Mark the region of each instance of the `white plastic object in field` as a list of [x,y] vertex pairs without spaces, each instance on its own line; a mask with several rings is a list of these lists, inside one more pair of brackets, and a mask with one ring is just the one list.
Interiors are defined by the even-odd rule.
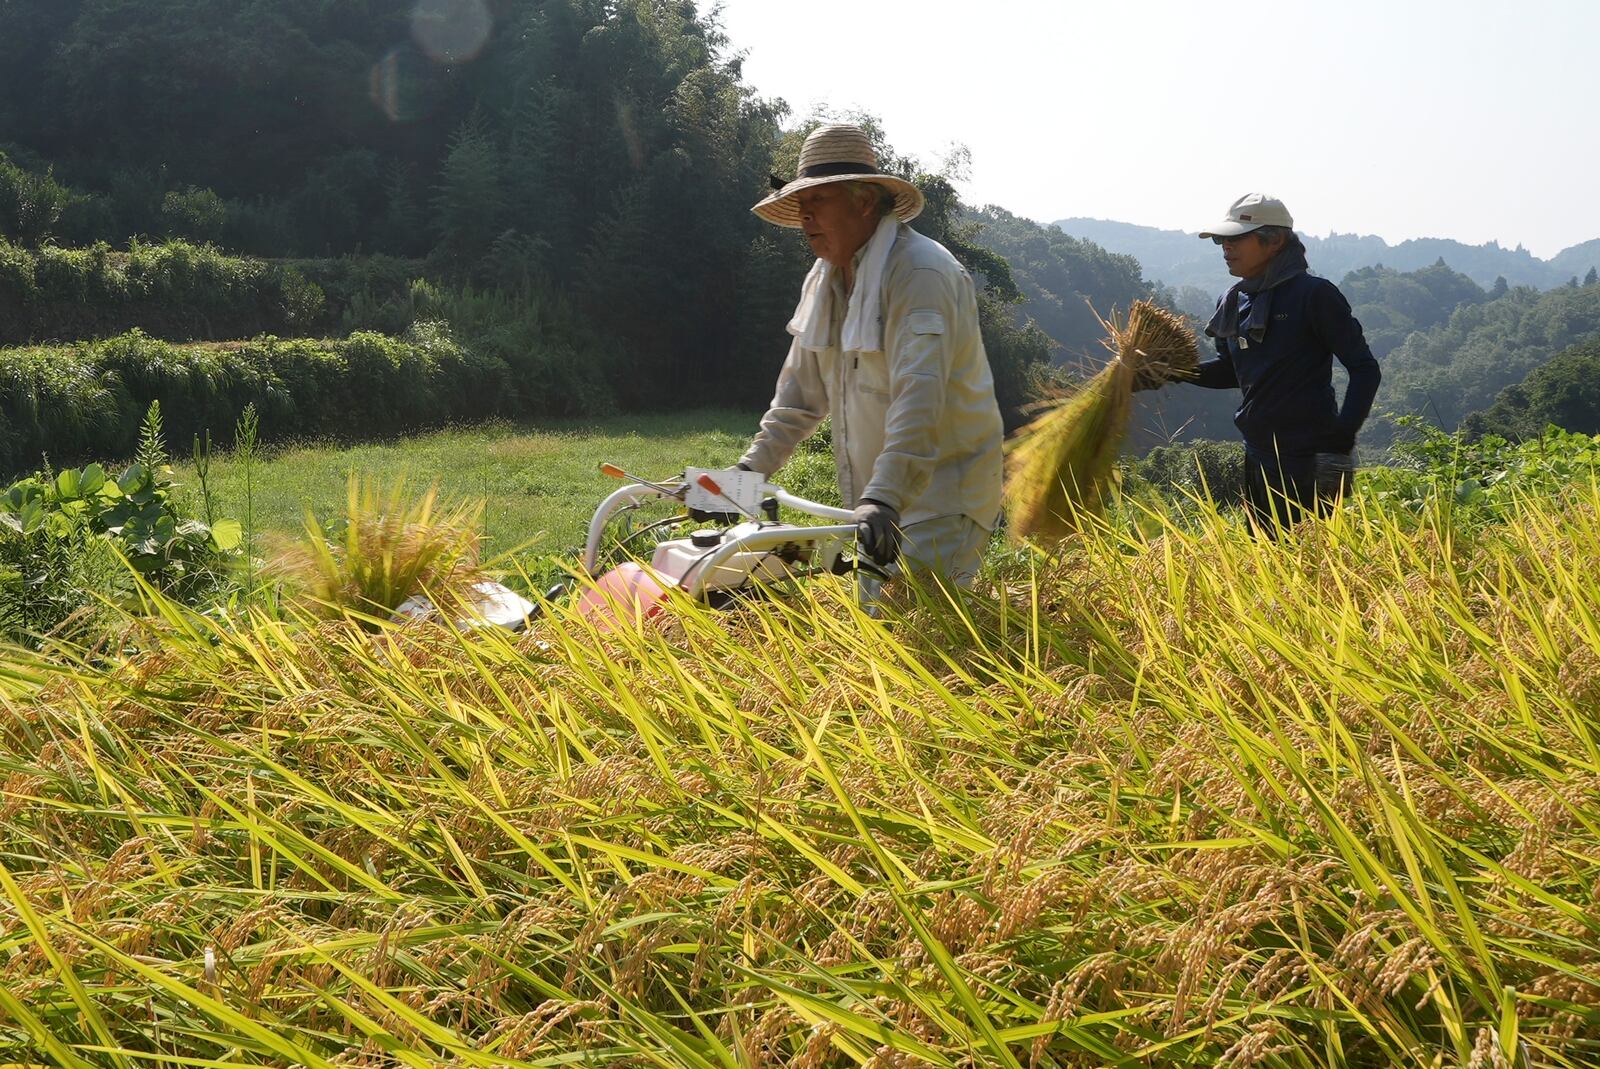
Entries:
[[[472,614],[455,622],[458,627],[496,626],[519,632],[538,611],[536,605],[502,584],[490,581],[479,581],[470,588],[476,596],[472,601]],[[432,618],[438,615],[437,606],[426,596],[419,595],[408,599],[396,608],[390,619],[395,622]]]

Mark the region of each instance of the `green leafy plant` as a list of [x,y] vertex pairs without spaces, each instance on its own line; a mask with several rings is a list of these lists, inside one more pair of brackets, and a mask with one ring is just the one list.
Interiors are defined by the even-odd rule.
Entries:
[[242,525],[229,518],[208,523],[182,514],[162,436],[159,405],[152,405],[143,424],[137,459],[114,479],[99,463],[54,472],[47,469],[16,482],[0,493],[0,534],[5,540],[12,584],[21,583],[32,607],[18,612],[9,630],[35,632],[92,602],[97,594],[127,593],[126,586],[110,580],[104,568],[97,569],[98,582],[85,582],[85,570],[72,562],[77,555],[99,555],[98,545],[109,544],[144,582],[172,597],[191,603],[202,600],[227,583],[227,570],[239,549]]
[[1363,469],[1358,479],[1357,488],[1384,508],[1417,518],[1436,506],[1445,510],[1454,524],[1475,527],[1507,519],[1526,499],[1561,497],[1600,478],[1600,438],[1550,427],[1543,436],[1514,444],[1492,434],[1469,441],[1464,435],[1444,432],[1411,416],[1398,421],[1408,437],[1393,447],[1393,459],[1388,466]]
[[1187,508],[1200,498],[1209,498],[1222,508],[1240,501],[1245,490],[1244,448],[1237,442],[1195,440],[1179,444],[1154,447],[1143,458],[1123,461],[1125,494],[1137,494],[1144,486],[1159,493],[1172,505]]
[[[324,292],[295,267],[253,258],[232,256],[213,248],[180,241],[152,242],[130,241],[124,250],[99,241],[85,248],[25,247],[6,243],[0,221],[0,305],[8,310],[0,326],[0,344],[19,345],[49,338],[102,339],[137,329],[173,341],[253,337],[258,334],[301,335],[326,327],[333,321]],[[0,216],[4,215],[5,181],[0,172]]]
[[76,460],[128,456],[136,446],[141,421],[153,399],[162,401],[163,431],[182,442],[209,428],[218,433],[233,427],[246,406],[254,403],[264,424],[283,436],[348,438],[392,435],[431,424],[480,418],[501,411],[515,394],[511,370],[504,361],[460,341],[436,325],[422,324],[400,339],[367,332],[328,341],[266,337],[223,345],[175,345],[135,332],[97,343],[0,350],[0,471],[24,471],[38,464],[43,454]]
[[99,609],[92,592],[107,590],[127,572],[108,543],[68,515],[51,511],[28,481],[0,491],[0,639],[29,644],[46,635],[69,639],[84,639],[95,630]]

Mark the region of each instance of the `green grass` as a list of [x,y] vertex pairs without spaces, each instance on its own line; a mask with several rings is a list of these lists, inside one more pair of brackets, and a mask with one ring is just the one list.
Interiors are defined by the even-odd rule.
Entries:
[[[502,422],[419,435],[393,442],[352,447],[305,445],[272,449],[256,467],[254,478],[254,520],[258,531],[292,535],[302,533],[307,508],[322,518],[344,511],[348,478],[353,474],[387,485],[402,477],[420,493],[434,482],[449,500],[483,499],[487,555],[525,549],[536,554],[561,554],[581,545],[588,520],[598,502],[620,484],[598,473],[601,461],[611,461],[644,478],[666,478],[688,465],[715,466],[735,463],[755,429],[758,414],[710,411],[545,423],[529,428]],[[246,501],[243,469],[231,455],[218,454],[210,472],[220,514],[242,518]],[[192,466],[181,466],[178,478],[197,492]]]
[[[723,614],[677,604],[658,627],[604,632],[561,610],[523,637],[418,626],[371,632],[333,620],[200,616],[158,600],[121,643],[53,661],[0,652],[0,1055],[60,1065],[914,1067],[1583,1067],[1600,1057],[1600,578],[1600,489],[1591,478],[1571,492],[1512,501],[1502,521],[1459,531],[1440,507],[1401,516],[1365,499],[1272,543],[1209,511],[1142,531],[1090,524],[1050,563],[1018,555],[963,611],[933,603],[875,620],[855,608],[844,582],[818,580],[809,598]],[[639,445],[642,466],[677,447]]]

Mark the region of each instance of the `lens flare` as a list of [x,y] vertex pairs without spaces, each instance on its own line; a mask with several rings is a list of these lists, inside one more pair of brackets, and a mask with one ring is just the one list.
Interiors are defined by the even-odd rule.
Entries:
[[399,123],[414,121],[427,115],[437,103],[437,68],[409,42],[392,49],[373,65],[369,73],[369,94],[373,103],[391,122]]
[[469,61],[476,57],[488,41],[493,21],[484,0],[419,0],[412,12],[411,24],[413,38],[425,54],[440,64],[454,64]]

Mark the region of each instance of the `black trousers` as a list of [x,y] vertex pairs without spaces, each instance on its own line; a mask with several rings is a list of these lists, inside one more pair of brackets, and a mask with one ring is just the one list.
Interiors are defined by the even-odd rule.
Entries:
[[1326,515],[1340,496],[1350,490],[1350,471],[1337,472],[1319,481],[1317,454],[1313,452],[1288,452],[1258,447],[1246,442],[1245,447],[1246,498],[1256,530],[1260,533],[1275,538],[1280,529],[1290,526],[1309,515]]

